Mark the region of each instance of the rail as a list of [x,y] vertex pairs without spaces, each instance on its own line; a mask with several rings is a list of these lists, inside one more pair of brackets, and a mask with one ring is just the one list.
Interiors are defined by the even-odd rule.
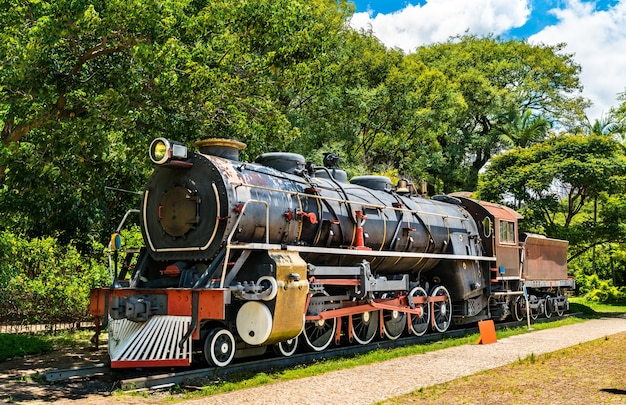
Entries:
[[234,244],[229,248],[235,250],[267,250],[276,249],[306,253],[327,254],[333,254],[349,256],[386,257],[438,259],[447,260],[471,260],[491,262],[495,262],[497,258],[489,256],[458,255],[452,254],[428,253],[397,251],[389,251],[363,250],[340,248],[317,247],[313,246],[293,245],[265,244],[261,243],[243,243],[239,244]]
[[[114,266],[112,256],[113,251],[112,248],[112,242],[110,239],[107,246],[108,254],[109,271],[112,283],[115,283],[117,275],[115,269],[114,271]],[[140,213],[140,210],[136,209],[129,209],[125,214],[115,230],[115,233],[119,233],[130,214],[136,213]]]
[[[166,388],[192,380],[206,378],[221,380],[227,379],[229,375],[235,375],[242,372],[255,372],[278,368],[286,368],[328,358],[333,358],[367,352],[380,348],[394,348],[437,341],[447,338],[453,338],[465,336],[474,333],[478,333],[478,326],[449,330],[445,332],[435,332],[420,336],[414,336],[402,337],[396,340],[387,340],[375,341],[369,344],[345,346],[319,352],[309,352],[301,353],[288,357],[277,357],[232,364],[226,367],[219,367],[201,368],[161,374],[144,375],[139,377],[125,378],[121,375],[119,380],[119,387],[124,391]],[[47,371],[45,377],[47,382],[57,382],[83,378],[88,378],[101,375],[111,374],[112,370],[104,364],[90,366],[51,370]],[[522,321],[496,323],[496,329],[510,328],[523,326],[526,322]],[[541,323],[550,322],[569,317],[582,315],[582,313],[573,313],[558,317],[536,319],[534,323]],[[119,376],[120,370],[115,371]]]

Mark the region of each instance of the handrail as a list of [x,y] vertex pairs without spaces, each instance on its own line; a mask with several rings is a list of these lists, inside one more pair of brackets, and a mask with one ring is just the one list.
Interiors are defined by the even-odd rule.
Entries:
[[132,213],[140,213],[140,210],[138,209],[129,209],[125,214],[120,223],[116,229],[116,233],[120,231],[128,216]]
[[251,203],[261,204],[265,206],[265,243],[269,245],[269,206],[268,202],[259,200],[251,200],[246,201],[243,206],[235,223],[226,241],[226,251],[224,259],[222,273],[220,283],[220,288],[224,288],[225,279],[231,247],[231,243],[232,239],[238,228],[238,226],[248,205]]
[[[113,261],[111,255],[112,251],[111,246],[111,239],[107,246],[108,253],[109,271],[112,282],[115,283],[115,279],[116,275],[114,275],[113,265]],[[128,217],[132,213],[140,213],[140,210],[136,209],[129,209],[125,214],[117,227],[115,233],[119,233]]]

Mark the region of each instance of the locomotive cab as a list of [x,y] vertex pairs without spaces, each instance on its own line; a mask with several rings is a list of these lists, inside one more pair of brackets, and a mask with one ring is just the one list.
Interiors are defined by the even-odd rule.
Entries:
[[520,277],[520,250],[518,236],[518,221],[524,217],[512,209],[502,205],[483,201],[479,201],[459,195],[453,195],[457,198],[462,201],[462,204],[473,217],[479,228],[479,232],[486,256],[494,257],[497,260],[492,265],[493,271],[497,270],[497,277]]

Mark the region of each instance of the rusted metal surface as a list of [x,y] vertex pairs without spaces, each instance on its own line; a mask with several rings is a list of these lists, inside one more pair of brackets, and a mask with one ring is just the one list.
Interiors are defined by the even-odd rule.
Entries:
[[500,269],[500,266],[504,266],[505,272],[500,274],[500,276],[508,276],[506,277],[518,276],[519,278],[520,273],[520,269],[519,265],[520,259],[520,247],[516,245],[500,245],[496,247],[496,268]]
[[516,221],[523,218],[523,216],[514,210],[510,208],[503,205],[487,202],[481,201],[480,204],[492,214],[494,218],[508,220],[518,222]]
[[523,277],[528,280],[567,280],[567,241],[548,238],[536,235],[532,235],[527,237],[524,243],[522,244],[525,251],[525,260],[523,266]]

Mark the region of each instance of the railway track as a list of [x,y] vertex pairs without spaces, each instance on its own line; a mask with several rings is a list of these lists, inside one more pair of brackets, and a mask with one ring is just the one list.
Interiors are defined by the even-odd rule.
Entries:
[[[58,382],[70,380],[107,376],[117,381],[116,387],[126,391],[152,389],[161,389],[182,384],[186,381],[197,379],[221,380],[228,379],[229,375],[282,369],[325,359],[349,356],[378,349],[394,348],[427,343],[443,339],[460,337],[479,332],[477,327],[448,330],[442,333],[435,332],[421,336],[413,336],[403,337],[396,340],[387,340],[375,341],[369,344],[343,346],[318,352],[308,352],[295,354],[289,357],[265,357],[255,360],[232,364],[226,367],[212,367],[153,373],[154,370],[112,370],[105,364],[99,364],[92,366],[63,369],[51,370],[46,373],[45,377],[47,382]],[[512,328],[526,325],[525,321],[515,322],[496,323],[496,329]],[[567,314],[561,317],[543,318],[537,319],[533,323],[540,323],[549,322],[580,314]],[[135,375],[129,377],[130,372]]]

